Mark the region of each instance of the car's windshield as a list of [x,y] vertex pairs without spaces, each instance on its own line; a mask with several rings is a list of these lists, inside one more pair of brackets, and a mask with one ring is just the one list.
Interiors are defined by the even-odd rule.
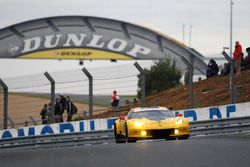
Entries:
[[152,120],[162,120],[167,118],[171,118],[175,116],[174,115],[171,111],[167,110],[146,110],[144,111],[134,112],[130,112],[128,115],[128,119],[139,119],[146,118]]

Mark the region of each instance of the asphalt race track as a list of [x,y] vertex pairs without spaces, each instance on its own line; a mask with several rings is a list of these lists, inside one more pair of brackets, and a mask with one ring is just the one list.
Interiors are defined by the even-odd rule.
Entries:
[[111,167],[115,166],[122,167],[183,167],[250,167],[250,138],[202,138],[200,139],[181,140],[173,141],[148,141],[126,144],[108,144],[87,146],[71,148],[58,148],[34,150],[0,150],[0,167],[48,167],[52,166],[63,167]]

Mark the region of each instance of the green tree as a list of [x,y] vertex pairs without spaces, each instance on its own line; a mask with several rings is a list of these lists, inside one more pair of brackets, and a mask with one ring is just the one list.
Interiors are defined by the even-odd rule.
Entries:
[[[145,90],[146,96],[152,95],[155,92],[160,92],[167,89],[171,88],[179,84],[180,84],[181,75],[181,71],[176,68],[176,64],[175,61],[171,61],[171,59],[161,59],[158,61],[154,62],[153,66],[148,70],[149,69],[144,69],[145,71],[145,85],[146,83]],[[139,79],[138,84],[139,87],[138,96],[140,99],[141,93],[141,79]]]

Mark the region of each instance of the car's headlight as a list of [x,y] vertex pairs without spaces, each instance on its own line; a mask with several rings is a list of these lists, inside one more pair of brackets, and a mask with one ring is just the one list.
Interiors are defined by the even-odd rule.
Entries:
[[137,127],[142,127],[144,125],[142,123],[138,122],[134,122],[134,126]]
[[182,124],[183,123],[183,119],[181,118],[179,118],[176,122],[176,124]]
[[141,131],[141,136],[147,136],[147,132],[145,131]]

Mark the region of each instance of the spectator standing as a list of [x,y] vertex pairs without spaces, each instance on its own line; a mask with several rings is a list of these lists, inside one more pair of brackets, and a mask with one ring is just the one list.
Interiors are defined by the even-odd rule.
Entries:
[[215,60],[214,59],[210,59],[209,64],[208,62],[208,67],[206,75],[207,78],[209,78],[213,76],[218,75],[219,69],[219,68]]
[[118,106],[119,102],[119,96],[117,95],[117,91],[115,90],[114,89],[113,94],[111,100],[111,105],[114,107]]
[[48,122],[48,108],[47,104],[44,104],[44,106],[41,111],[40,114],[42,122],[42,124],[47,124]]
[[236,75],[240,75],[241,73],[241,63],[243,55],[242,48],[242,47],[239,42],[240,41],[236,41],[235,44],[235,49],[233,53],[233,58],[235,65]]
[[62,94],[59,95],[60,98],[60,102],[64,111],[65,110],[67,109],[67,101],[64,95]]
[[135,106],[137,103],[137,99],[135,97],[133,100],[133,105]]
[[119,107],[118,109],[119,103],[119,96],[117,95],[117,91],[115,90],[114,89],[113,94],[111,98],[111,106],[112,106],[114,111],[119,111]]
[[64,111],[61,103],[60,102],[60,98],[58,98],[56,99],[55,110],[55,122],[58,123],[63,122],[63,113]]
[[69,96],[66,97],[67,103],[66,107],[67,105],[67,122],[68,122],[72,121],[72,117],[74,113],[73,109],[74,111],[73,107],[74,109],[74,105]]

